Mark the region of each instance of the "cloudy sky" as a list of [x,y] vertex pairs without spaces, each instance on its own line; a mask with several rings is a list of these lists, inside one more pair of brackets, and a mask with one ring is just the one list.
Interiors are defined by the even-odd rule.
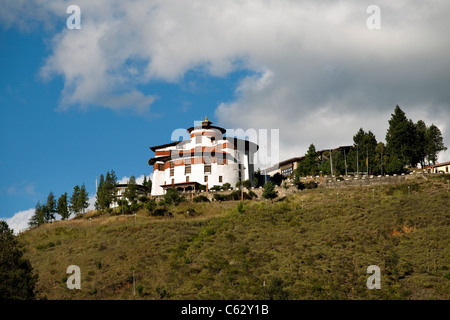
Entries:
[[[310,142],[320,149],[352,144],[352,137],[360,127],[373,132],[379,141],[384,141],[390,115],[398,103],[413,122],[422,119],[429,125],[433,123],[441,129],[447,147],[450,142],[450,42],[448,38],[450,1],[413,1],[243,0],[200,0],[122,1],[3,0],[0,15],[0,143],[0,216],[9,221],[25,221],[38,200],[44,201],[50,190],[58,196],[64,192],[71,193],[75,185],[85,183],[91,197],[95,192],[95,177],[113,168],[119,178],[150,175],[151,169],[146,162],[153,154],[147,147],[169,142],[173,129],[189,127],[206,115],[219,126],[230,128],[279,130],[279,160],[304,154]],[[81,29],[68,30],[66,22],[70,15],[66,11],[70,4],[77,4],[81,10]],[[375,4],[380,8],[380,28],[367,28],[374,17],[366,8]],[[440,153],[439,161],[450,161],[450,151]]]

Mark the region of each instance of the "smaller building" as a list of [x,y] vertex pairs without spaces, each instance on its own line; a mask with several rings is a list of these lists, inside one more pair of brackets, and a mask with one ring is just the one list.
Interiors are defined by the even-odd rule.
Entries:
[[[121,200],[126,199],[125,194],[125,192],[128,186],[128,184],[117,184],[116,188],[115,199],[117,200]],[[136,184],[136,189],[137,197],[143,196],[147,196],[146,188],[142,185],[138,184]],[[111,204],[111,208],[119,207],[118,206],[118,201],[116,201]]]
[[433,173],[441,173],[439,172],[446,173],[450,173],[450,161],[446,162],[440,163],[433,165],[427,166],[426,168],[428,172]]
[[[262,170],[262,173],[272,176],[277,173],[279,173],[285,177],[289,177],[297,168],[300,162],[304,160],[306,156],[302,156],[300,157],[296,157],[292,158],[282,161],[275,165],[266,169]],[[328,158],[327,154],[331,151],[337,151],[345,153],[348,153],[352,146],[340,146],[333,149],[327,149],[316,151],[318,159],[323,160]]]

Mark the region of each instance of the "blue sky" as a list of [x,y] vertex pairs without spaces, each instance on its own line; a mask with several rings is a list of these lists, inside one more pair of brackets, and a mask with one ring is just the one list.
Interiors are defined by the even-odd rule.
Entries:
[[200,120],[207,114],[211,120],[214,115],[214,106],[233,97],[237,81],[250,72],[236,71],[226,77],[214,77],[201,72],[188,72],[175,84],[156,81],[141,87],[142,92],[158,92],[158,97],[152,105],[151,113],[141,114],[132,110],[113,110],[88,106],[86,110],[74,107],[66,111],[57,110],[63,83],[59,77],[46,82],[39,78],[39,71],[48,52],[46,42],[51,35],[39,32],[24,33],[16,30],[0,30],[0,36],[2,72],[0,76],[0,122],[2,152],[0,157],[1,183],[0,189],[1,217],[6,218],[21,210],[33,208],[38,200],[43,202],[51,190],[57,197],[66,191],[70,195],[75,185],[85,184],[90,195],[95,195],[95,178],[113,169],[119,178],[132,176],[150,175],[152,170],[147,161],[153,154],[148,147],[169,142],[172,131],[177,128],[187,128],[193,125],[193,120]]
[[[95,196],[95,177],[114,169],[119,179],[152,174],[146,161],[153,155],[148,147],[169,142],[173,130],[191,126],[206,115],[219,126],[230,128],[279,130],[279,160],[304,155],[310,142],[320,149],[352,144],[352,137],[361,127],[374,133],[378,141],[384,141],[390,115],[398,103],[413,121],[424,120],[427,125],[434,123],[441,129],[447,147],[450,142],[450,98],[448,91],[450,80],[450,43],[448,39],[450,2],[436,1],[432,6],[403,0],[377,2],[380,9],[380,29],[367,28],[369,2],[357,0],[340,1],[286,0],[273,1],[143,0],[125,1],[3,0],[0,16],[0,216],[17,229],[23,229],[38,200],[44,201],[51,190],[57,197],[64,192],[71,193],[75,185],[85,183],[90,196]],[[81,30],[70,30],[66,27],[67,7],[76,3],[81,9]],[[450,161],[450,150],[439,154],[439,161]]]

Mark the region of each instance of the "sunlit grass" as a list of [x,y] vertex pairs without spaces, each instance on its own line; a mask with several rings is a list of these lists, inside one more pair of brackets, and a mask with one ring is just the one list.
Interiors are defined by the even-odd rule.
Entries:
[[[308,299],[450,299],[450,293],[450,205],[446,179],[430,177],[428,180],[416,179],[400,184],[369,187],[323,188],[300,191],[281,199],[266,202],[259,200],[246,201],[238,208],[239,201],[204,203],[186,202],[168,209],[174,216],[152,217],[144,209],[135,215],[100,215],[92,211],[82,218],[48,224],[21,234],[19,238],[34,268],[39,275],[38,297],[52,299],[267,299],[271,298]],[[82,290],[68,290],[65,284],[66,268],[72,264],[79,265],[82,273]],[[373,263],[381,268],[382,290],[368,290],[366,268]],[[133,270],[138,291],[133,295]]]

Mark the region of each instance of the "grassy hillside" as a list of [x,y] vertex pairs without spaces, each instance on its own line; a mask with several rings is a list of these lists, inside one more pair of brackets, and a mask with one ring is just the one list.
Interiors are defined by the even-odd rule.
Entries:
[[[263,201],[246,201],[241,208],[238,202],[184,203],[177,207],[175,217],[152,218],[143,211],[135,216],[96,216],[93,212],[80,219],[54,223],[20,234],[19,240],[39,277],[38,287],[40,298],[55,299],[450,299],[450,194],[447,190],[447,177],[431,177],[426,180],[419,178],[404,184],[364,188],[354,187],[335,189],[321,188],[302,191],[267,204]],[[69,290],[66,286],[66,268],[73,263],[81,268],[81,290]],[[381,290],[368,290],[366,269],[371,264],[381,268]],[[133,270],[135,275],[136,295],[133,295]]]

